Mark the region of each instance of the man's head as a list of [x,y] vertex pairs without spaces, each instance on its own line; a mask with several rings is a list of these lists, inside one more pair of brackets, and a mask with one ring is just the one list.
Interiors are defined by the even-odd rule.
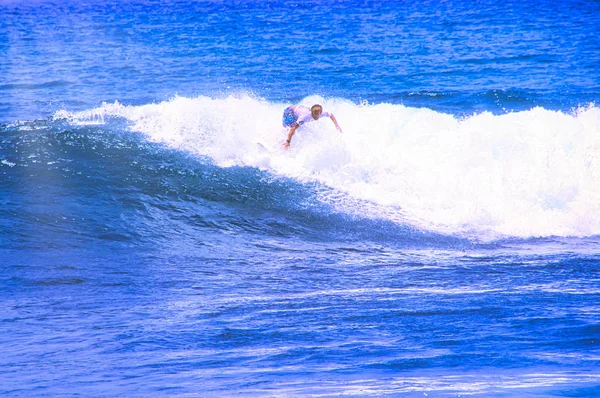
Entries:
[[322,106],[318,104],[316,104],[311,107],[311,112],[313,119],[318,120],[323,110]]

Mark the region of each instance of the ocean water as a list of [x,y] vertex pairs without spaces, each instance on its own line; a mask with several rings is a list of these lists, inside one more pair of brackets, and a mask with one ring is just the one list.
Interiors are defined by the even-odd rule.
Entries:
[[[289,1],[147,0],[143,1],[0,0],[0,351],[0,396],[231,396],[600,397],[600,108],[600,3],[593,1]],[[326,118],[299,128],[288,151],[282,148],[287,132],[281,125],[282,109],[292,104],[321,104],[338,119],[343,135]]]

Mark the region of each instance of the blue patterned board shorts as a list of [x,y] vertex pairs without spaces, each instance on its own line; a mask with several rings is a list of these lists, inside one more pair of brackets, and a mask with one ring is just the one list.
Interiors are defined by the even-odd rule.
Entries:
[[297,120],[294,114],[292,107],[290,106],[285,109],[283,113],[282,123],[284,127],[292,127],[296,121]]

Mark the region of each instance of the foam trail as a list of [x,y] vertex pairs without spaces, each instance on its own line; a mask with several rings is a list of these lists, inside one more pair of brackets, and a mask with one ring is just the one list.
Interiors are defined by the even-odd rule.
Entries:
[[[282,111],[287,104],[270,102],[245,95],[223,99],[178,97],[166,102],[135,107],[112,104],[81,113],[56,115],[81,123],[87,120],[95,122],[106,116],[126,118],[131,124],[131,128],[144,134],[150,139],[195,154],[209,157],[222,166],[246,165],[268,169],[274,173],[306,181],[317,181],[330,188],[322,190],[320,197],[342,211],[410,223],[420,228],[481,239],[492,239],[504,236],[592,236],[600,233],[600,110],[592,106],[568,113],[537,108],[528,111],[497,115],[484,113],[461,119],[448,114],[391,104],[359,105],[343,100],[308,97],[302,102],[308,105],[318,102],[335,114],[345,133],[339,134],[328,119],[308,124],[296,133],[290,151],[280,149],[286,133],[280,123]],[[269,152],[260,151],[257,141],[269,148]]]

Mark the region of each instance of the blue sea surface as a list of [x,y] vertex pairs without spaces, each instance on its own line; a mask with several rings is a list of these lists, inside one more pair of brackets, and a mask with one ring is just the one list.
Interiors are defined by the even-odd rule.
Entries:
[[[97,0],[0,0],[0,309],[0,396],[227,396],[600,397],[600,108],[600,2],[591,1],[339,1]],[[321,104],[340,122],[342,135],[327,118],[298,128],[288,151],[282,147],[288,131],[280,125],[283,109],[293,104]]]

